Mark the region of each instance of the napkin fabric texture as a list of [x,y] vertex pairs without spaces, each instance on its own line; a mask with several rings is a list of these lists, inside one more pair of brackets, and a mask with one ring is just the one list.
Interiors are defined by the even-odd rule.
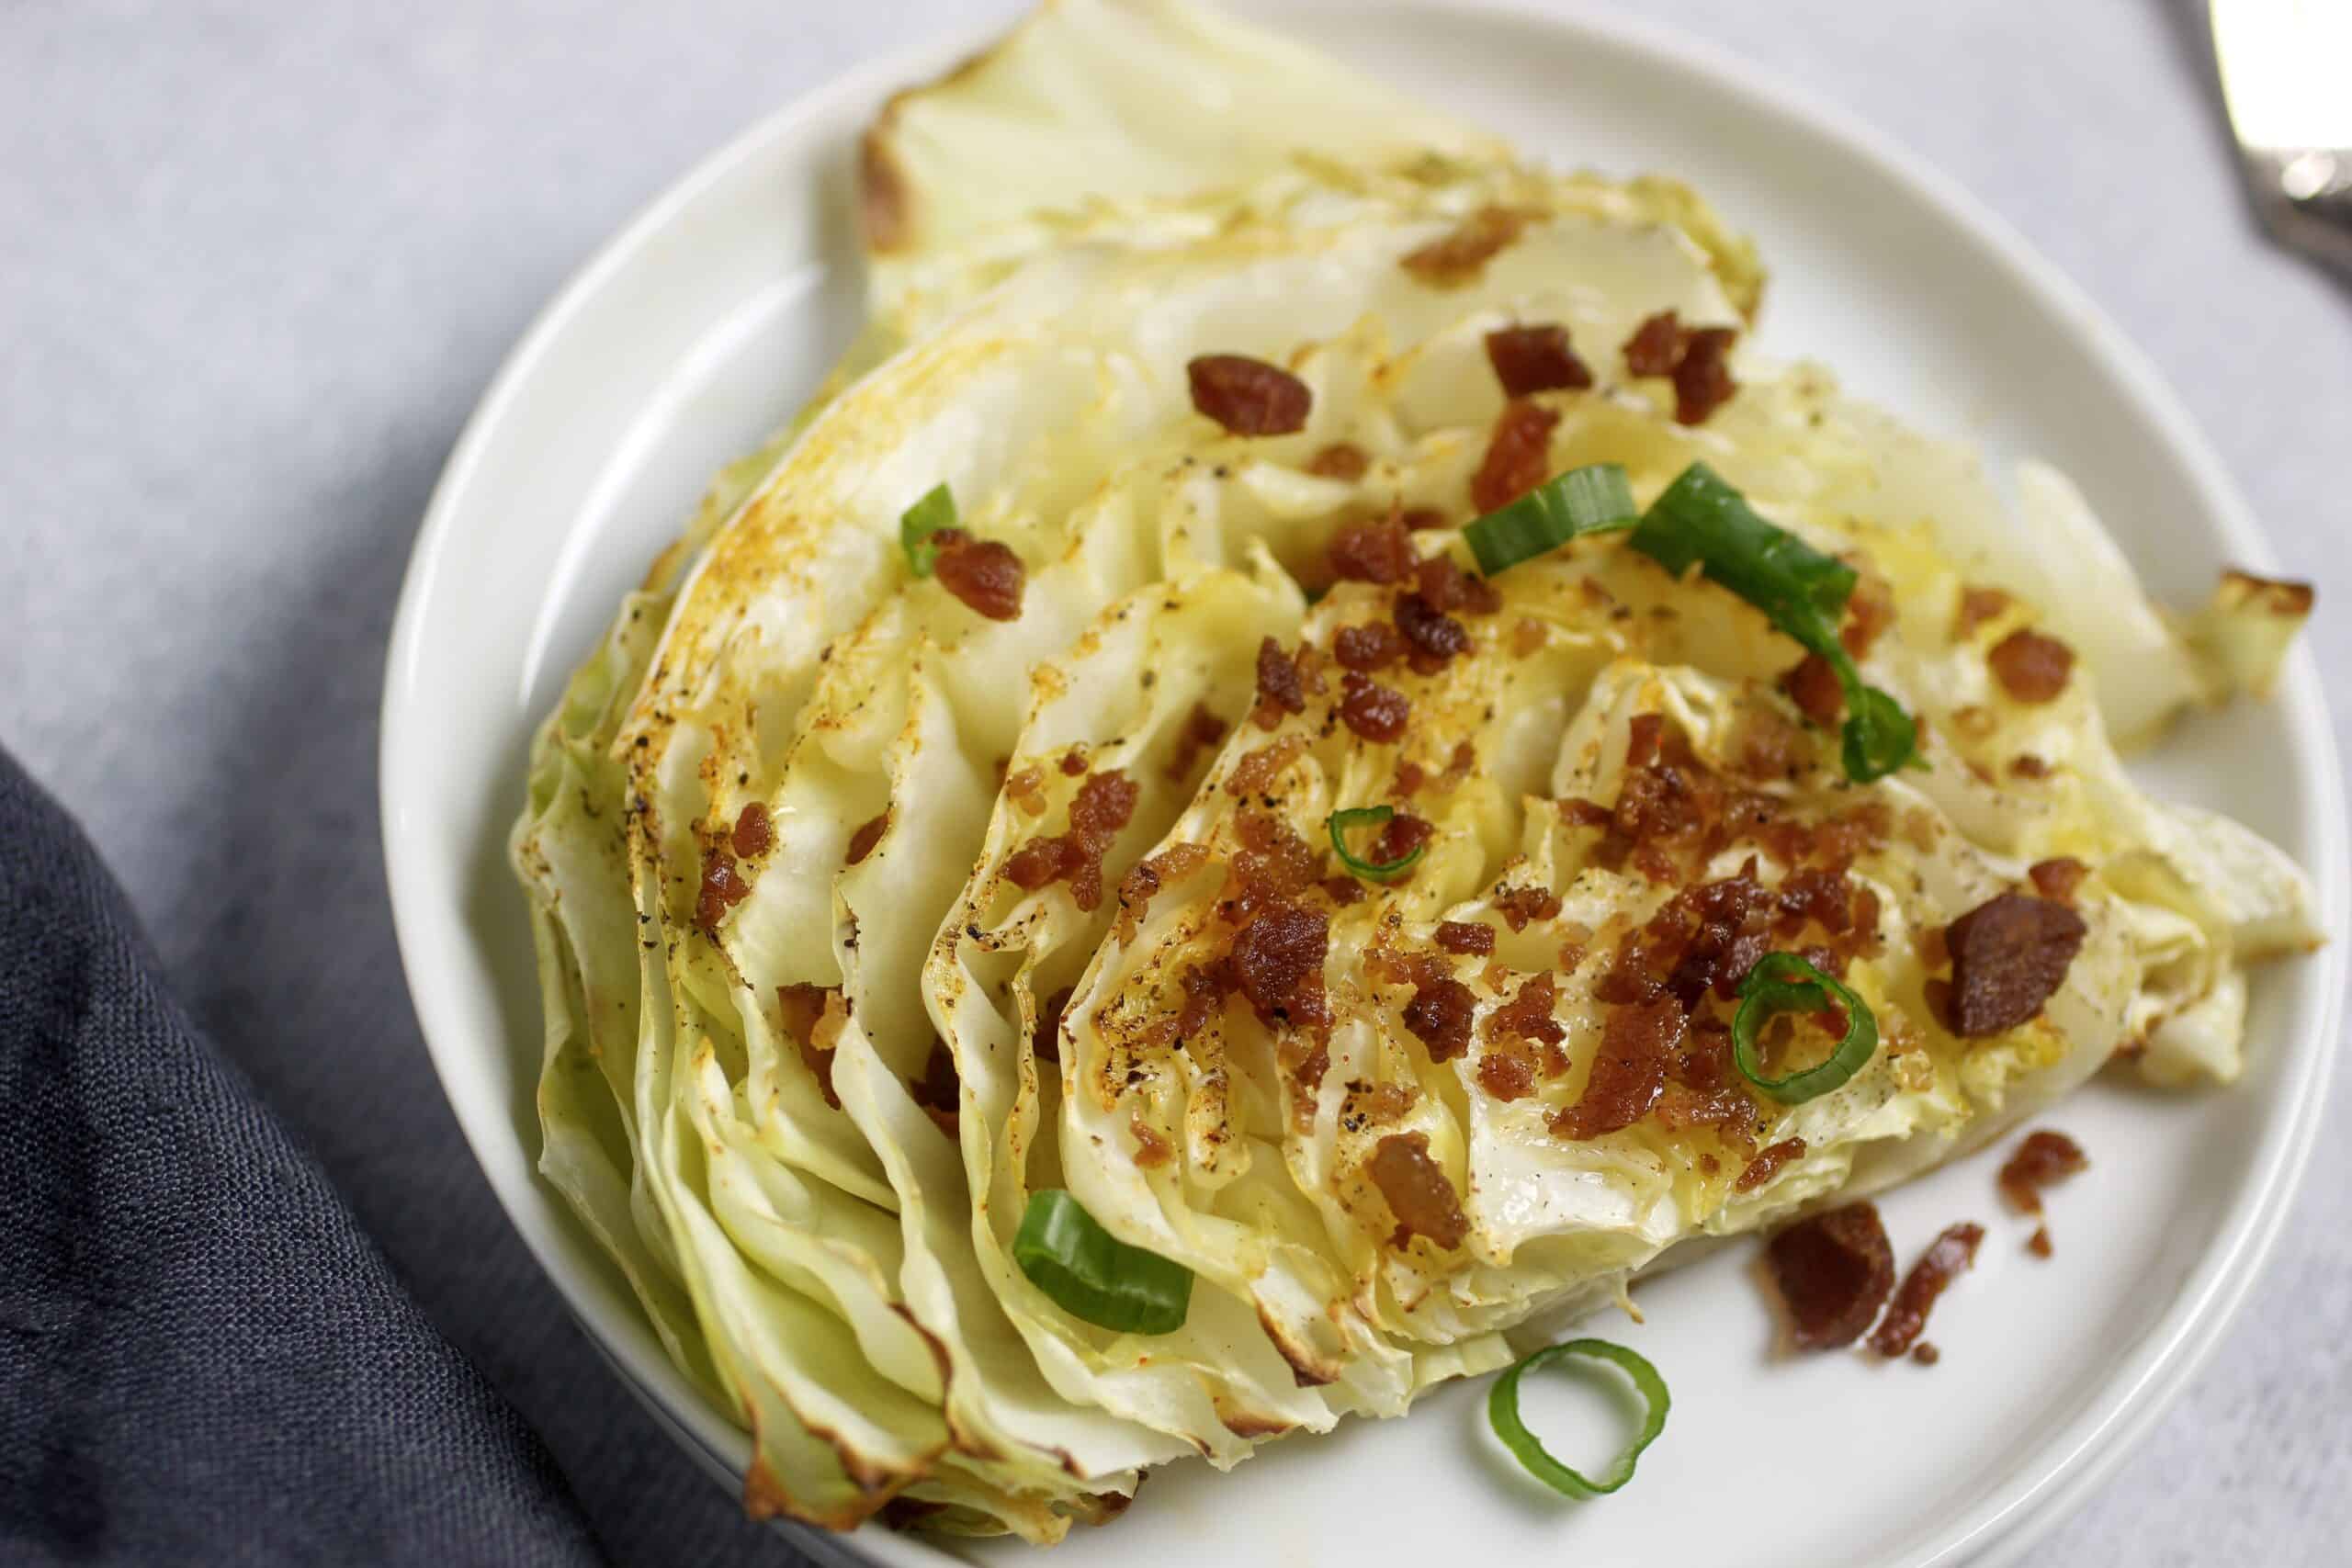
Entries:
[[537,1438],[420,1313],[318,1169],[157,982],[154,961],[118,888],[75,825],[3,750],[0,754],[0,1563],[572,1565],[603,1560],[570,1491]]

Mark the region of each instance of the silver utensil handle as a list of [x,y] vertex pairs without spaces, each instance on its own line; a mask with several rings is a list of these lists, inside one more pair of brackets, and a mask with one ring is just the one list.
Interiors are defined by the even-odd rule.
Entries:
[[2278,239],[2352,273],[2352,149],[2248,150],[2245,155],[2257,209]]

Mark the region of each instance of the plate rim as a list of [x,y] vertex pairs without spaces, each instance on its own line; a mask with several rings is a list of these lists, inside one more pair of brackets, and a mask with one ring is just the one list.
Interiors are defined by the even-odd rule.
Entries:
[[[428,897],[415,857],[437,852],[413,840],[400,792],[418,716],[410,671],[424,640],[435,577],[453,540],[467,492],[537,367],[604,287],[710,186],[835,116],[841,104],[927,77],[1002,34],[1009,22],[997,17],[865,60],[763,115],[695,161],[598,245],[536,313],[469,416],[428,500],[396,601],[379,708],[379,808],[387,883],[404,982],[444,1098],[501,1210],[588,1339],[670,1437],[683,1437],[705,1469],[741,1473],[749,1445],[669,1364],[643,1322],[610,1323],[550,1232],[577,1225],[526,1158],[519,1193],[493,1171],[486,1139],[519,1136],[501,1103],[474,1104],[456,1088],[453,1065],[468,1048],[467,1032],[436,998],[454,983],[422,967],[422,931],[443,913]],[[2329,943],[2319,953],[2317,1015],[2290,1044],[2294,1076],[2277,1089],[2290,1103],[2260,1134],[2245,1195],[2227,1212],[2174,1300],[2103,1390],[1944,1529],[1908,1539],[1893,1562],[1907,1568],[2013,1562],[2111,1476],[2217,1350],[2275,1250],[2317,1141],[2343,1022],[2347,902],[2352,902],[2342,769],[2312,649],[2298,647],[2275,696],[2289,731],[2307,744],[2317,840],[2312,873]],[[1612,9],[1563,11],[1535,0],[1225,0],[1227,9],[1277,26],[1321,13],[1371,8],[1430,20],[1464,13],[1543,28],[1566,39],[1598,39],[1661,69],[1701,78],[1741,107],[1828,140],[1973,240],[2013,290],[2052,306],[2118,395],[2170,446],[2192,477],[2196,509],[2233,555],[2257,570],[2276,570],[2277,556],[2221,458],[2150,359],[2075,281],[1980,197],[1883,130],[1702,37]],[[867,1528],[825,1540],[787,1522],[787,1532],[830,1560],[842,1550],[897,1565],[957,1564],[966,1560],[914,1538]]]

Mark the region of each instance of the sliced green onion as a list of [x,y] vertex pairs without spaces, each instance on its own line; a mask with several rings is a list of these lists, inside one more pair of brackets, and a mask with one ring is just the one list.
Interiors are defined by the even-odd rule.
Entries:
[[[1616,1492],[1633,1477],[1639,1456],[1663,1431],[1671,1403],[1667,1384],[1649,1360],[1626,1347],[1598,1338],[1578,1338],[1540,1349],[1502,1372],[1491,1387],[1488,1403],[1489,1421],[1497,1436],[1529,1472],[1561,1495],[1582,1500]],[[1589,1478],[1555,1460],[1526,1427],[1519,1414],[1519,1382],[1524,1373],[1567,1357],[1586,1357],[1608,1361],[1624,1372],[1648,1408],[1632,1441],[1600,1479]]]
[[1193,1277],[1191,1270],[1170,1259],[1117,1240],[1066,1190],[1047,1189],[1033,1193],[1013,1242],[1013,1257],[1026,1276],[1060,1307],[1083,1321],[1118,1331],[1145,1335],[1169,1334],[1185,1324]]
[[1761,610],[1778,629],[1833,665],[1846,694],[1849,715],[1842,730],[1844,765],[1850,780],[1869,783],[1917,761],[1917,724],[1889,694],[1865,684],[1838,635],[1838,624],[1857,580],[1853,570],[1759,516],[1739,492],[1702,462],[1694,462],[1656,500],[1627,542],[1679,576],[1697,561],[1705,576]]
[[1351,873],[1362,878],[1385,883],[1401,876],[1420,859],[1427,846],[1419,843],[1396,860],[1386,862],[1371,862],[1359,857],[1349,849],[1344,836],[1352,829],[1382,827],[1394,818],[1394,808],[1385,806],[1338,810],[1328,818],[1327,827],[1333,851]]
[[1520,562],[1545,554],[1582,534],[1633,527],[1641,520],[1623,468],[1615,463],[1584,466],[1557,475],[1506,505],[1468,524],[1464,532],[1482,573],[1490,577]]
[[[1759,958],[1736,989],[1740,1001],[1732,1024],[1733,1053],[1739,1072],[1767,1094],[1788,1104],[1808,1100],[1842,1086],[1871,1059],[1879,1039],[1873,1013],[1854,991],[1793,953],[1775,952]],[[1820,1014],[1834,1004],[1846,1010],[1848,1030],[1829,1056],[1818,1065],[1774,1079],[1763,1076],[1757,1048],[1758,1034],[1773,1015],[1785,1011]]]
[[919,578],[931,576],[938,550],[929,537],[940,530],[956,527],[958,522],[956,507],[948,485],[943,481],[918,500],[902,513],[900,526],[901,542],[911,573]]

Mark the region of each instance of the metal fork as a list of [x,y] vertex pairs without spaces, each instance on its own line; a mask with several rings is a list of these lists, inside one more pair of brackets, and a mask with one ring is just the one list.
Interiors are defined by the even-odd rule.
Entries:
[[2211,0],[2211,23],[2226,105],[2256,209],[2278,240],[2352,274],[2352,0]]

